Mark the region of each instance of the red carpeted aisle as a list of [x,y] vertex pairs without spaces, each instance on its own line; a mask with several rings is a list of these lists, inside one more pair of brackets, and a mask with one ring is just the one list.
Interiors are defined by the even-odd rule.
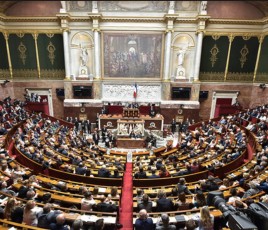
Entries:
[[130,162],[126,163],[126,170],[123,179],[122,196],[121,198],[119,223],[123,225],[123,228],[120,229],[124,230],[133,230],[133,225],[132,221],[133,217],[133,190],[132,171],[132,163],[128,163]]

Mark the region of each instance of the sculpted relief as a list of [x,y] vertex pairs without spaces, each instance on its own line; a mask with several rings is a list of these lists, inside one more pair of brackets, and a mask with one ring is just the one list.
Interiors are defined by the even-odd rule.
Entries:
[[168,1],[99,1],[99,5],[100,11],[137,11],[148,12],[152,11],[157,12],[166,12],[168,8]]
[[[116,84],[103,84],[103,88],[102,92],[103,92],[102,98],[103,100],[112,101],[125,101],[125,102],[134,100],[133,94],[134,90],[134,85],[130,84],[129,85],[125,85],[121,84],[122,85]],[[151,101],[155,101],[156,102],[161,100],[161,85],[138,85],[137,96],[137,101],[143,101],[141,102]]]

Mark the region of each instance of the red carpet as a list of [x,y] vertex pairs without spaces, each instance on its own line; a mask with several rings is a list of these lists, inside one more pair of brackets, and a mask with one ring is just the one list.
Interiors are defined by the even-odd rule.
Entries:
[[119,223],[123,225],[123,228],[120,229],[124,230],[133,230],[133,222],[132,224],[133,216],[133,190],[132,171],[132,163],[126,163],[126,170],[123,179],[122,195],[121,200],[119,218]]

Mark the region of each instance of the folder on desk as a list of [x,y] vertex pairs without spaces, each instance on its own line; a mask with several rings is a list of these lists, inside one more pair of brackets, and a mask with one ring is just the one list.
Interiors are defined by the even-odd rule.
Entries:
[[177,222],[186,222],[186,220],[184,216],[182,215],[176,215],[175,218]]

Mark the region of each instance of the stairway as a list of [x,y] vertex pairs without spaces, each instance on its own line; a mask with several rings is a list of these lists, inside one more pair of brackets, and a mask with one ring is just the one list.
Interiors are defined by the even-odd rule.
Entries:
[[123,230],[133,230],[133,186],[132,169],[132,165],[131,161],[126,163],[126,168],[123,179],[122,195],[121,199],[120,208],[119,219],[119,223],[123,225]]

